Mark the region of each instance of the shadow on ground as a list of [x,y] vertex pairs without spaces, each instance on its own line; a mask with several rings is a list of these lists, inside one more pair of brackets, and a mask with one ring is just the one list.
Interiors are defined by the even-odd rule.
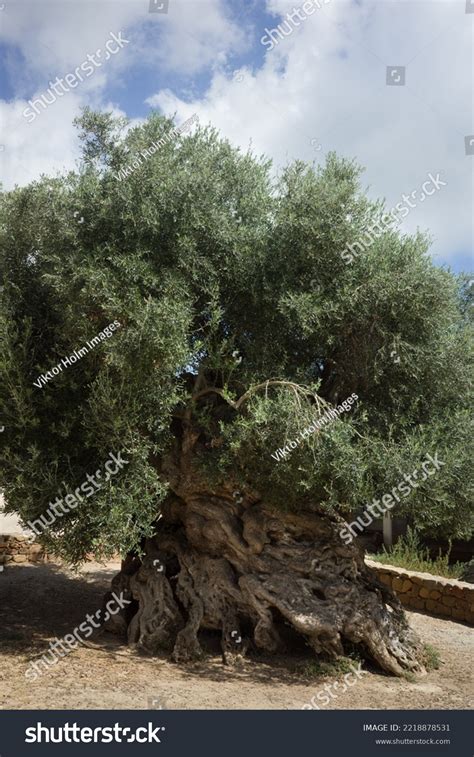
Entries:
[[[86,566],[86,572],[74,573],[59,565],[48,563],[37,565],[21,565],[7,566],[0,577],[0,608],[3,620],[0,626],[0,646],[3,654],[33,658],[48,650],[49,642],[69,634],[85,620],[87,612],[93,614],[102,606],[103,595],[110,589],[110,581],[120,568],[118,563],[112,566]],[[271,657],[254,652],[231,667],[223,665],[220,650],[220,633],[204,633],[201,639],[205,653],[204,659],[200,662],[179,665],[180,672],[190,678],[204,678],[216,682],[233,680],[290,683],[297,679],[304,680],[321,678],[307,663],[315,657],[309,649],[290,656],[276,655]],[[150,658],[129,648],[124,639],[106,632],[93,635],[86,643],[96,650],[114,658],[125,657],[136,664],[150,665]],[[169,662],[169,655],[163,653],[154,658],[154,663]]]
[[35,565],[19,565],[7,566],[0,575],[0,609],[2,617],[2,623],[0,627],[0,642],[3,653],[8,652],[9,647],[14,647],[11,651],[16,654],[23,641],[26,651],[30,652],[32,647],[46,644],[54,637],[62,637],[84,621],[87,613],[94,613],[101,608],[104,594],[109,588],[111,579],[117,571],[117,566],[108,569],[100,567],[93,573],[75,574],[56,564],[50,563]]

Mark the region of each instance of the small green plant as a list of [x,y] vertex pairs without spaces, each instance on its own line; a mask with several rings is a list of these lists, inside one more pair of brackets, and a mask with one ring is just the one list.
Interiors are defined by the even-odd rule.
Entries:
[[432,670],[436,670],[440,668],[441,662],[440,654],[436,648],[429,644],[425,644],[423,648],[423,659],[425,667],[428,671]]
[[463,564],[458,562],[454,564],[449,564],[449,559],[451,544],[445,555],[438,554],[437,558],[431,559],[428,548],[422,546],[416,529],[408,526],[406,535],[401,537],[389,552],[384,547],[383,551],[371,556],[371,558],[379,562],[421,572],[425,572],[451,578],[459,578],[463,571]]
[[312,660],[297,668],[297,673],[307,679],[313,679],[323,677],[333,677],[340,676],[347,673],[353,672],[354,666],[358,659],[350,657],[340,657],[330,661],[316,660]]

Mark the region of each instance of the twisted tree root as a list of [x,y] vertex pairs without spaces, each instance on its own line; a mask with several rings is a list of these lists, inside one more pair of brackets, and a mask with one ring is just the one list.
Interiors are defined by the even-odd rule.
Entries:
[[[150,654],[165,649],[179,662],[199,658],[202,652],[198,636],[200,629],[220,630],[223,661],[232,662],[245,652],[250,643],[267,653],[285,649],[285,625],[302,637],[317,655],[333,658],[344,654],[348,647],[355,645],[363,655],[393,675],[423,672],[420,642],[408,625],[399,600],[365,564],[359,546],[342,544],[339,534],[342,519],[317,510],[295,514],[280,513],[244,498],[237,503],[229,491],[219,495],[199,493],[180,499],[174,496],[164,509],[157,536],[145,543],[145,556],[139,567],[128,564],[114,580],[113,587],[129,593],[138,603],[138,610],[131,620],[113,621],[128,627],[128,640]],[[241,628],[252,629],[247,639]]]

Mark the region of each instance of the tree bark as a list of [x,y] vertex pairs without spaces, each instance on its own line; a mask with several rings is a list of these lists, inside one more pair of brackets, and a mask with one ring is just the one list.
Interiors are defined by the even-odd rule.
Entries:
[[299,635],[316,654],[332,659],[354,648],[385,671],[397,675],[423,672],[420,642],[408,625],[400,603],[392,591],[378,581],[374,572],[365,565],[361,548],[357,544],[344,545],[339,536],[343,520],[316,507],[299,513],[276,512],[255,493],[236,493],[230,485],[211,493],[191,476],[178,475],[175,479],[174,493],[164,505],[155,537],[146,541],[142,560],[128,559],[112,583],[112,588],[137,601],[138,608],[134,615],[115,617],[113,630],[127,630],[128,641],[149,654],[168,649],[176,662],[197,659],[202,653],[198,631],[205,629],[220,630],[223,660],[229,662],[252,646],[265,652],[291,651],[291,640]]

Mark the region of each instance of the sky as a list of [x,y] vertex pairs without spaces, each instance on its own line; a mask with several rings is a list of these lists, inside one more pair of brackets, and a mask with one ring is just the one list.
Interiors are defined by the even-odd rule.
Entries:
[[[385,199],[387,209],[393,209],[406,194],[412,206],[401,224],[402,232],[428,231],[432,239],[430,253],[437,264],[449,266],[456,272],[473,270],[473,175],[474,159],[473,68],[474,0],[319,0],[318,4],[295,0],[66,0],[0,1],[0,179],[5,189],[26,185],[44,173],[52,175],[78,167],[79,145],[73,120],[84,106],[112,111],[139,123],[154,109],[174,117],[178,125],[195,113],[201,124],[210,123],[234,144],[272,158],[276,175],[295,158],[320,164],[330,150],[364,165],[363,183],[371,197]],[[75,72],[93,54],[88,70],[51,97],[50,83]],[[28,102],[45,94],[50,103],[46,108],[37,104],[34,118]],[[122,47],[113,42],[113,55],[104,53],[112,34],[122,40]],[[421,189],[431,174],[430,196]]]

